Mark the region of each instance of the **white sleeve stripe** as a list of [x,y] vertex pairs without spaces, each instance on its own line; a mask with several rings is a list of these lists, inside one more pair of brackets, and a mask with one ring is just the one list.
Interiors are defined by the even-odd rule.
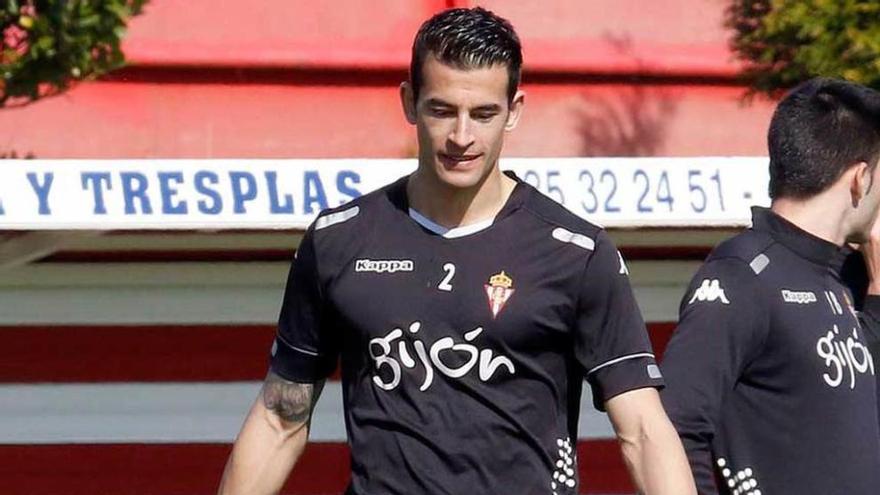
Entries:
[[354,206],[345,210],[325,215],[318,218],[315,222],[315,230],[319,230],[341,223],[345,222],[353,218],[359,214],[359,206]]
[[652,353],[645,352],[643,353],[639,353],[627,355],[612,359],[590,369],[587,373],[587,376],[601,369],[618,363],[624,361],[632,359],[643,358],[655,358],[655,355]]
[[572,232],[561,227],[557,227],[551,232],[551,236],[555,239],[564,242],[573,244],[586,250],[593,251],[595,250],[595,242],[593,239],[581,234]]
[[285,340],[278,334],[276,337],[278,341],[282,342],[285,346],[301,353],[316,357],[320,356],[320,354],[316,352],[300,348],[291,344]]

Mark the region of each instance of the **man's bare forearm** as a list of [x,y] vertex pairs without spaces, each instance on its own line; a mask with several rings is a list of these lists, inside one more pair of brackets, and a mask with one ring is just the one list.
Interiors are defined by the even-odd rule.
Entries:
[[694,493],[694,484],[688,463],[679,442],[679,439],[672,426],[656,425],[651,433],[643,435],[631,441],[622,441],[622,451],[628,467],[642,494],[649,495],[655,495],[666,494],[673,495]]
[[219,491],[220,495],[241,494],[277,494],[306,445],[311,414],[324,383],[299,383],[288,381],[270,371],[235,443],[224,472]]
[[610,400],[606,405],[611,420],[621,445],[622,452],[630,474],[640,493],[647,495],[695,495],[696,491],[690,468],[678,435],[663,409],[656,391],[652,389],[641,389],[623,394]]

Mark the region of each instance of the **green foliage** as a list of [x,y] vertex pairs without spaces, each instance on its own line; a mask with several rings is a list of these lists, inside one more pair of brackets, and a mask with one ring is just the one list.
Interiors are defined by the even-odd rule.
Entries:
[[0,55],[0,106],[31,101],[63,91],[74,81],[94,78],[123,65],[124,57],[120,49],[120,42],[126,31],[126,23],[131,17],[140,13],[146,0],[0,0],[0,30],[3,40]]
[[880,89],[880,0],[733,0],[727,11],[726,25],[735,31],[731,44],[737,58],[745,62],[744,77],[754,93],[764,93],[772,96],[805,80],[816,76],[837,77]]

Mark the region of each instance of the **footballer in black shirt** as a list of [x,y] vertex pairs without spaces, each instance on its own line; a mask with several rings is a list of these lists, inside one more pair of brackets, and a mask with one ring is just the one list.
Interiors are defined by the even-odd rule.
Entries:
[[517,487],[519,493],[576,493],[575,441],[582,379],[591,383],[599,408],[610,398],[634,389],[663,384],[620,257],[605,232],[570,213],[526,184],[518,181],[503,208],[492,220],[449,230],[433,223],[408,205],[405,179],[320,216],[301,243],[285,297],[272,366],[273,372],[288,380],[310,383],[325,379],[341,355],[347,426],[353,461],[352,493],[492,493],[496,487]]
[[693,493],[694,486],[681,445],[655,390],[664,384],[627,278],[625,263],[603,230],[577,217],[497,166],[504,134],[514,128],[523,108],[523,93],[517,89],[521,60],[519,42],[509,23],[484,9],[449,9],[425,23],[415,39],[410,81],[400,87],[406,118],[418,128],[419,164],[416,173],[343,206],[322,213],[304,235],[290,273],[266,384],[237,440],[222,482],[221,493],[272,493],[280,487],[305,444],[310,411],[323,382],[340,362],[346,426],[351,447],[352,478],[348,494],[578,494],[576,442],[582,380],[591,384],[597,407],[608,411],[637,487],[648,495]]
[[662,367],[669,386],[663,393],[664,403],[683,441],[701,494],[769,495],[792,494],[831,494],[868,495],[880,493],[880,429],[878,425],[876,368],[872,353],[880,336],[880,290],[872,284],[867,295],[857,273],[844,266],[866,267],[861,254],[848,248],[847,242],[862,244],[871,269],[867,279],[877,282],[876,259],[877,210],[880,203],[880,94],[854,84],[818,78],[794,90],[777,107],[769,131],[771,209],[755,208],[752,228],[718,246],[695,275],[681,303],[679,324],[667,349]]

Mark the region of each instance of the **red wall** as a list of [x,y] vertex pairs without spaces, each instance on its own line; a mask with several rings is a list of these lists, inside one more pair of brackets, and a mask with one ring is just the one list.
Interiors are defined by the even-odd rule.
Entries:
[[735,83],[736,68],[726,47],[726,32],[721,25],[724,3],[718,0],[559,0],[544,2],[517,0],[458,1],[454,0],[338,0],[330,3],[301,0],[266,0],[245,3],[227,0],[151,0],[144,14],[133,21],[124,47],[132,66],[103,81],[84,83],[65,94],[20,108],[0,110],[0,150],[43,157],[412,157],[415,147],[413,133],[400,114],[396,85],[406,76],[411,38],[421,21],[445,6],[479,3],[511,19],[524,41],[526,116],[508,142],[508,156],[663,155],[751,155],[764,153],[764,134],[771,109],[769,102],[741,103],[742,88]]

